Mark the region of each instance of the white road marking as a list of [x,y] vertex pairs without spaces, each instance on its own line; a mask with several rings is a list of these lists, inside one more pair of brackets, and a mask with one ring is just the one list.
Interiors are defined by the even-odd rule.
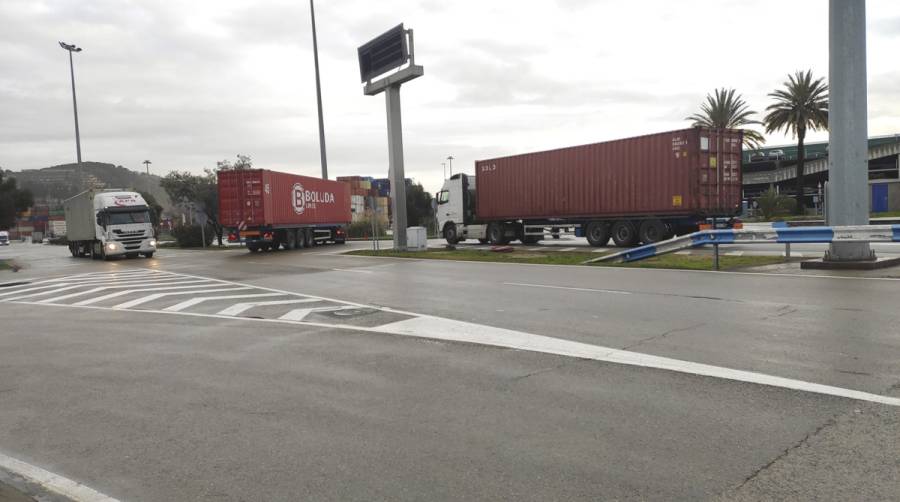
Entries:
[[0,467],[21,477],[47,490],[63,496],[75,502],[117,502],[119,501],[84,485],[36,466],[0,453]]
[[77,306],[88,305],[109,299],[123,296],[135,293],[155,291],[168,291],[189,289],[193,289],[193,291],[187,291],[183,294],[200,293],[196,288],[207,288],[213,286],[213,284],[205,283],[198,283],[200,284],[172,286],[164,286],[126,290],[84,300],[73,304]]
[[544,247],[531,247],[533,248],[528,248],[525,250],[530,251],[540,251],[546,248]]
[[15,294],[32,291],[44,289],[53,288],[66,285],[65,283],[58,283],[56,284],[45,284],[38,286],[15,290],[11,291],[7,291],[0,293],[0,296],[14,295]]
[[743,251],[732,251],[724,253],[725,256],[732,256],[739,257],[744,255],[746,253]]
[[298,299],[255,302],[239,303],[231,306],[217,313],[217,315],[232,316],[237,316],[245,311],[255,307],[261,306],[282,305],[302,303],[306,303],[321,302],[322,300],[315,298],[296,298]]
[[255,294],[235,295],[204,297],[193,298],[166,308],[164,310],[172,312],[177,312],[206,301],[215,300],[261,297],[283,296],[279,293],[257,293]]
[[[243,290],[252,289],[251,287],[238,287],[231,285],[222,285],[216,289],[195,290],[185,291],[179,291],[159,293],[153,294],[112,306],[113,309],[125,309],[153,301],[163,297],[193,294],[204,294],[216,292],[222,292]],[[197,287],[207,287],[214,286],[205,284]],[[77,303],[73,305],[79,306]]]
[[[608,249],[604,248],[601,248],[591,251],[595,253],[600,253],[604,252],[609,251]],[[610,252],[612,252],[611,250]]]
[[[799,252],[792,252],[791,255],[791,257],[803,257],[803,253]],[[781,256],[786,257],[787,255],[787,253],[783,251],[782,253],[781,251]]]
[[504,285],[527,287],[542,288],[552,289],[569,290],[577,291],[596,292],[625,295],[631,295],[631,292],[617,290],[597,289],[587,288],[569,287],[548,285],[536,284],[503,282]]
[[300,322],[304,320],[307,315],[314,312],[329,312],[359,308],[354,306],[330,306],[328,307],[319,307],[300,309],[294,309],[278,318],[279,320]]
[[693,252],[689,251],[685,250],[687,251],[678,251],[673,254],[677,255],[691,255],[692,253]]
[[41,300],[40,303],[54,303],[63,300],[110,289],[128,288],[138,286],[163,285],[163,284],[175,286],[184,284],[210,282],[209,280],[194,280],[172,279],[167,279],[163,281],[149,282],[139,282],[133,283],[99,287],[66,295]]
[[365,270],[349,269],[335,268],[330,269],[333,271],[349,272],[354,273],[359,273],[370,274],[374,273],[373,271]]
[[572,247],[568,247],[566,248],[558,249],[559,252],[567,252],[576,250],[578,248]]

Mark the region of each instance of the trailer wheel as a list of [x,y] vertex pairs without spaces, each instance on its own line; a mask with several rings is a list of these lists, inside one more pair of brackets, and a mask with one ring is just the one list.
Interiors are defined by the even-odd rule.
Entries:
[[489,223],[487,230],[487,236],[490,243],[494,245],[503,245],[508,244],[508,240],[505,236],[503,225],[499,223]]
[[660,219],[649,219],[642,222],[639,229],[639,237],[641,242],[645,244],[649,244],[661,241],[666,238],[667,230],[666,226]]
[[285,230],[284,241],[284,248],[287,250],[294,250],[296,247],[296,230],[292,229]]
[[248,243],[247,246],[248,251],[252,252],[250,253],[255,253],[259,251],[260,249],[258,245],[256,244],[252,244]]
[[608,224],[600,221],[592,221],[587,225],[585,233],[589,244],[595,247],[601,247],[606,245],[610,238],[610,229]]
[[487,244],[489,242],[488,239],[484,238],[479,238],[478,241],[481,244]]
[[68,245],[70,252],[73,257],[78,257],[78,251],[77,244],[71,243]]
[[458,231],[454,223],[448,223],[444,229],[444,237],[449,244],[454,245],[459,242]]
[[522,237],[521,240],[522,243],[528,245],[532,245],[536,244],[541,240],[541,236],[535,235],[528,235]]
[[637,230],[632,222],[625,220],[619,220],[614,223],[611,230],[613,242],[620,247],[630,247],[637,244],[638,238]]

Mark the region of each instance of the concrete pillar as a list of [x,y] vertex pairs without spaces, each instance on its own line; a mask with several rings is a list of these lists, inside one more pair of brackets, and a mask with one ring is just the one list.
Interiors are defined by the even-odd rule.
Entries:
[[386,98],[390,172],[393,222],[393,234],[394,250],[407,250],[407,226],[405,176],[403,153],[402,131],[400,97],[400,84],[388,86],[385,92]]
[[[829,129],[830,133],[828,162],[829,168],[828,225],[864,225],[868,223],[868,193],[866,51],[865,0],[829,0]],[[825,261],[854,261],[875,259],[868,243],[832,243],[825,257]]]

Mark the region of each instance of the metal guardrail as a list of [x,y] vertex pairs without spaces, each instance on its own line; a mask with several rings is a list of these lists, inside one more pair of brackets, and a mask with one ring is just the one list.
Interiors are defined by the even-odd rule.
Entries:
[[822,227],[777,227],[761,230],[705,230],[667,240],[588,260],[582,263],[606,262],[619,263],[636,261],[682,250],[710,245],[718,246],[730,244],[801,243],[862,242],[900,242],[900,225],[873,225]]

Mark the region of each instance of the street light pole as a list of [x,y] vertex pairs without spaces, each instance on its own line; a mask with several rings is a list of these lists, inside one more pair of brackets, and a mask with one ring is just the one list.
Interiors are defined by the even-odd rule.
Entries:
[[325,141],[322,103],[317,45],[317,40],[314,9],[314,1],[310,0],[310,6],[312,25],[312,30],[314,57],[318,116],[319,135],[322,179],[328,179]]
[[68,51],[70,60],[70,71],[73,103],[75,126],[76,140],[77,162],[80,166],[82,160],[80,142],[80,135],[77,108],[77,104],[75,88],[74,75],[73,52],[81,52],[82,48],[78,47],[74,44],[70,44],[60,41],[59,44],[63,49]]
[[449,169],[450,175],[452,178],[452,160],[455,158],[451,155],[447,157],[447,159],[449,162]]
[[145,166],[146,170],[146,174],[149,176],[149,165],[153,163],[152,162],[148,160],[146,160],[142,162]]
[[447,179],[446,172],[446,163],[441,163],[443,170],[443,175],[445,181]]

